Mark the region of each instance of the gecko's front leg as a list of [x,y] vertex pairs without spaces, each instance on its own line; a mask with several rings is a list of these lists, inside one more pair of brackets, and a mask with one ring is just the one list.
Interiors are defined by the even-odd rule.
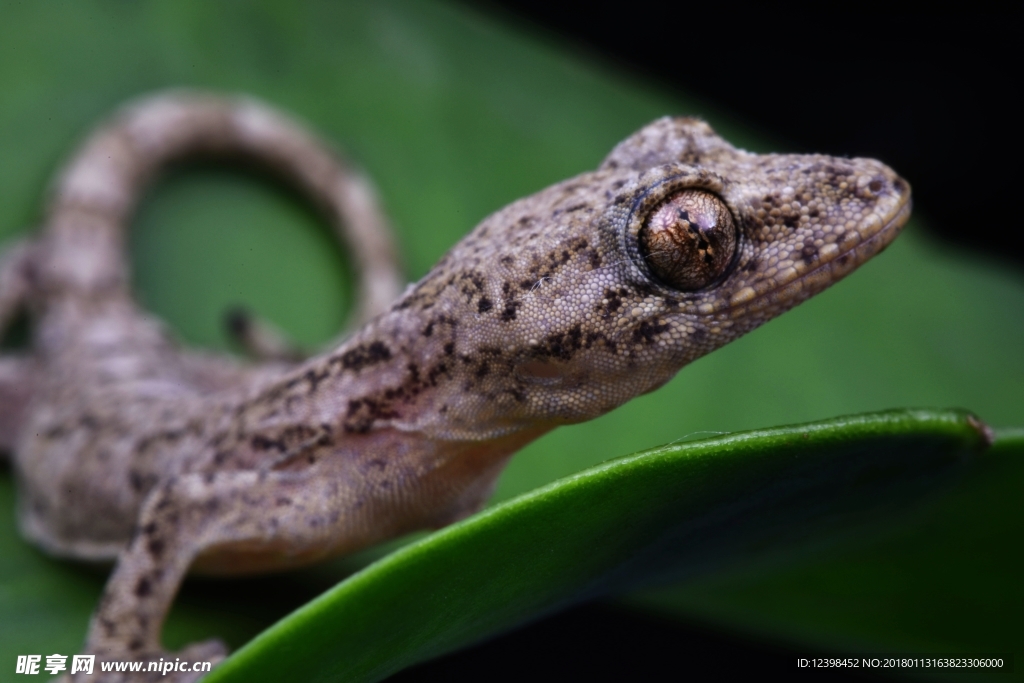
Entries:
[[[226,655],[226,647],[217,640],[193,644],[181,652],[169,654],[161,646],[161,628],[174,597],[191,564],[200,556],[244,556],[255,552],[296,556],[317,550],[325,542],[324,518],[340,515],[340,510],[311,510],[300,503],[318,484],[303,474],[277,471],[231,471],[205,474],[185,474],[168,480],[151,493],[142,509],[133,538],[121,553],[90,626],[85,650],[99,661],[140,661],[157,663],[161,659],[216,663]],[[156,673],[154,680],[181,682],[197,680],[199,673],[178,672],[168,676]],[[121,680],[116,674],[109,678],[86,677],[74,680],[107,682]]]
[[[198,643],[171,655],[161,645],[161,627],[182,580],[191,569],[214,575],[247,573],[298,566],[427,526],[441,526],[478,508],[503,462],[522,439],[466,444],[434,442],[419,435],[385,430],[364,436],[331,430],[288,442],[295,428],[274,426],[245,431],[246,416],[239,417],[217,461],[218,467],[169,477],[150,492],[142,508],[131,540],[121,553],[90,626],[85,651],[97,656],[97,662],[144,661],[143,674],[151,661],[219,661],[227,651],[217,640]],[[155,674],[157,680],[184,683],[197,679],[197,672],[170,672],[177,679]],[[79,680],[100,683],[120,681],[118,673],[107,678],[90,676]]]
[[[104,662],[123,660],[153,662],[169,656],[161,647],[161,628],[172,601],[189,566],[204,547],[238,535],[242,527],[241,510],[215,502],[240,496],[246,487],[257,483],[254,473],[227,473],[206,482],[201,475],[191,474],[174,478],[162,485],[148,497],[131,542],[121,553],[98,607],[91,620],[85,651]],[[216,662],[224,657],[227,648],[218,641],[193,644],[177,657]],[[222,514],[209,516],[211,505],[222,507]],[[184,682],[199,678],[190,674],[172,680]],[[115,674],[102,682],[121,680]],[[90,676],[73,680],[95,680]]]

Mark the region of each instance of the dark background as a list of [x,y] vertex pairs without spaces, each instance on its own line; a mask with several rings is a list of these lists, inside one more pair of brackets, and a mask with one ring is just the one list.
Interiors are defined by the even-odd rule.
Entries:
[[558,3],[528,0],[463,0],[463,4],[498,20],[509,21],[590,58],[663,86],[696,95],[736,114],[745,123],[779,142],[785,152],[810,152],[880,158],[912,183],[917,213],[927,218],[927,227],[948,244],[1024,265],[1024,249],[1018,241],[1017,167],[1020,156],[1020,70],[1012,53],[1020,46],[1018,18],[996,14],[929,15],[919,12],[902,16],[891,5],[887,12],[858,5],[835,6],[848,12],[799,13],[788,9],[679,2]]
[[[953,16],[899,15],[849,5],[850,14],[805,14],[774,8],[630,0],[624,3],[559,3],[525,0],[463,0],[463,4],[492,19],[513,23],[556,44],[670,90],[681,90],[716,104],[783,146],[779,151],[874,157],[885,161],[913,184],[915,213],[924,217],[923,226],[949,248],[974,253],[1024,272],[1024,249],[1018,240],[1017,191],[1019,74],[1010,55],[1019,21],[1011,17],[977,14]],[[578,607],[476,647],[402,672],[393,681],[558,680],[669,680],[720,675],[782,673],[808,680],[863,680],[868,677],[851,671],[797,670],[794,659],[812,654],[696,622],[682,623],[600,604]]]
[[807,649],[796,650],[781,643],[759,641],[696,622],[688,623],[637,612],[609,604],[583,605],[464,651],[412,667],[388,679],[390,683],[418,683],[424,681],[451,683],[550,681],[565,683],[580,681],[621,681],[625,682],[729,680],[766,680],[766,676],[778,675],[780,680],[848,682],[890,680],[894,678],[867,673],[862,669],[798,669],[796,659],[820,656],[844,657],[842,653],[814,653]]

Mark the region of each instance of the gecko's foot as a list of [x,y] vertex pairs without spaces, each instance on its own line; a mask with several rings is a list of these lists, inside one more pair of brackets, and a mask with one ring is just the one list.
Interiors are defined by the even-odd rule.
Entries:
[[273,361],[296,362],[303,360],[306,355],[274,325],[241,306],[233,306],[224,313],[224,324],[229,336],[244,350],[246,354],[259,361]]
[[157,652],[140,656],[132,656],[115,653],[96,653],[91,674],[83,672],[68,674],[57,679],[58,683],[156,683],[195,683],[227,656],[227,647],[216,638],[191,644],[179,652]]

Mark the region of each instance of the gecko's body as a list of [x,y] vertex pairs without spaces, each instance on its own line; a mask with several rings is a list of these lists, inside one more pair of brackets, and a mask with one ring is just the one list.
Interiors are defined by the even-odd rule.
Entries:
[[[9,251],[0,270],[0,323],[21,304],[37,319],[32,355],[0,361],[0,442],[14,453],[23,533],[54,555],[118,561],[88,633],[87,650],[112,658],[160,657],[160,627],[182,577],[189,569],[236,574],[290,566],[359,548],[410,530],[446,524],[479,508],[511,453],[555,426],[591,419],[665,383],[682,367],[829,286],[885,247],[909,217],[909,186],[876,160],[787,155],[755,155],[735,149],[698,120],[661,118],[618,145],[600,167],[521,200],[490,216],[393,303],[386,236],[363,187],[299,129],[252,103],[173,94],[136,105],[92,138],[58,185],[46,230],[36,241]],[[195,149],[245,153],[279,168],[346,220],[363,270],[365,315],[384,310],[335,348],[300,364],[249,366],[182,350],[131,300],[123,256],[124,224],[143,181],[164,161]],[[193,646],[186,655],[194,659],[219,651],[210,644]]]

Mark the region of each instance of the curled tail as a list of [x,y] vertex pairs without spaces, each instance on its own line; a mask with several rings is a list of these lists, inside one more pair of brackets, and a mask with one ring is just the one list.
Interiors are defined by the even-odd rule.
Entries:
[[227,97],[192,91],[171,91],[130,103],[90,135],[59,176],[52,197],[44,236],[46,256],[39,267],[37,283],[41,296],[127,294],[128,274],[124,249],[126,225],[146,184],[168,163],[195,156],[230,156],[256,162],[292,183],[327,214],[338,236],[348,245],[359,277],[356,319],[361,322],[385,310],[400,292],[404,282],[398,269],[390,229],[368,181],[341,161],[331,148],[302,125],[265,104],[245,97]]
[[[57,178],[42,234],[13,244],[0,251],[0,337],[20,308],[44,315],[51,303],[130,298],[129,275],[125,247],[127,224],[147,183],[167,164],[194,156],[240,157],[276,173],[319,206],[350,251],[359,278],[355,322],[360,323],[385,310],[398,295],[404,283],[397,265],[390,229],[369,182],[340,159],[329,146],[297,122],[266,105],[248,98],[219,96],[195,91],[172,91],[141,99],[121,109],[87,138]],[[0,457],[15,447],[40,369],[37,354],[0,354]],[[50,317],[51,327],[59,330],[64,316]],[[47,346],[45,329],[36,335],[36,343]],[[65,312],[82,308],[74,305],[56,307]]]

